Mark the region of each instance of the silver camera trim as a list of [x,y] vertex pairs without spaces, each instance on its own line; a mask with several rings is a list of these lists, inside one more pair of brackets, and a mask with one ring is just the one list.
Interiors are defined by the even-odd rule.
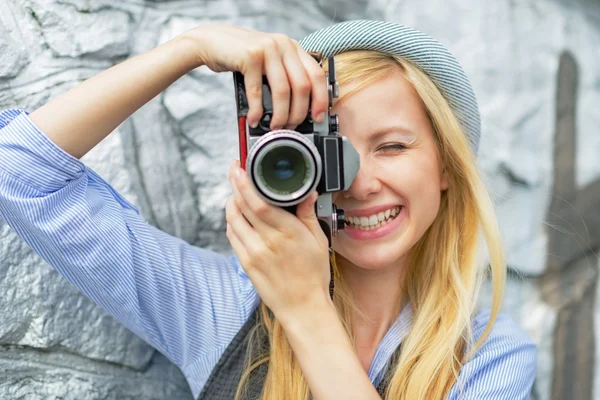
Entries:
[[[250,178],[252,183],[256,188],[259,195],[265,200],[271,204],[283,207],[293,206],[298,204],[305,200],[317,187],[320,181],[322,173],[322,163],[318,149],[312,141],[314,135],[308,135],[290,130],[281,129],[272,131],[264,135],[260,136],[252,146],[247,158],[246,167],[246,171],[251,171]],[[259,178],[258,166],[268,152],[274,148],[279,147],[283,144],[296,149],[302,153],[308,161],[309,169],[306,173],[314,178],[308,181],[301,188],[288,195],[282,195],[275,193],[267,187]]]

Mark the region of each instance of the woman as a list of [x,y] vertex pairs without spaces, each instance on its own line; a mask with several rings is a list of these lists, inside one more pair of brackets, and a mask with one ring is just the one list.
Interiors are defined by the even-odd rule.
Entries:
[[[508,317],[498,314],[506,271],[492,205],[478,176],[475,161],[479,132],[478,110],[468,82],[450,54],[430,38],[406,27],[374,21],[351,21],[316,32],[300,44],[281,34],[269,34],[223,25],[203,25],[92,78],[28,115],[20,110],[7,110],[0,115],[0,214],[51,265],[85,293],[182,369],[196,398],[323,399],[439,399],[527,399],[535,374],[535,345]],[[330,260],[327,241],[314,215],[314,195],[299,206],[296,216],[264,203],[252,188],[244,171],[234,161],[230,174],[233,195],[226,202],[227,236],[237,256],[230,258],[196,248],[147,225],[133,206],[78,160],[135,111],[188,71],[205,64],[215,72],[238,70],[244,74],[250,108],[248,123],[255,126],[262,113],[260,82],[266,74],[275,100],[271,128],[293,128],[305,118],[310,100],[312,117],[320,122],[328,104],[324,71],[305,50],[321,50],[327,57],[336,53],[336,71],[341,93],[332,110],[340,116],[340,130],[359,151],[361,166],[349,190],[335,194],[335,203],[346,211],[350,225],[333,240],[334,255]],[[477,263],[480,232],[488,250],[494,290],[492,311],[475,311],[480,275]],[[329,297],[330,261],[334,267],[335,296]]]

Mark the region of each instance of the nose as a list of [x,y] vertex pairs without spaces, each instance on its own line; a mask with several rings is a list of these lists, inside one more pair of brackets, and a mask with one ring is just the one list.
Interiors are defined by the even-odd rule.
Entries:
[[359,201],[367,200],[370,196],[381,191],[381,187],[382,185],[374,169],[367,163],[361,159],[361,165],[351,185],[347,191],[343,192],[343,198],[354,198]]

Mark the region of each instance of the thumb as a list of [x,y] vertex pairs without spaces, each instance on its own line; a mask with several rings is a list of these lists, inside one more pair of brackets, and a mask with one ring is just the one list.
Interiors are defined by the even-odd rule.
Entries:
[[315,208],[315,204],[318,197],[318,192],[313,192],[309,197],[297,206],[296,213],[297,216],[305,226],[307,226],[311,232],[315,235],[319,234],[323,234],[322,230],[317,219]]

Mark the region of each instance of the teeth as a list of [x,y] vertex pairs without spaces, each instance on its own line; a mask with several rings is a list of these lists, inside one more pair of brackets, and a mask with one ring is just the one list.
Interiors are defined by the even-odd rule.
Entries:
[[375,215],[372,215],[368,217],[348,217],[347,222],[350,224],[354,225],[354,227],[359,229],[364,230],[374,229],[385,225],[388,223],[398,215],[400,211],[400,207],[395,207],[395,208],[386,210],[385,212],[381,212]]

